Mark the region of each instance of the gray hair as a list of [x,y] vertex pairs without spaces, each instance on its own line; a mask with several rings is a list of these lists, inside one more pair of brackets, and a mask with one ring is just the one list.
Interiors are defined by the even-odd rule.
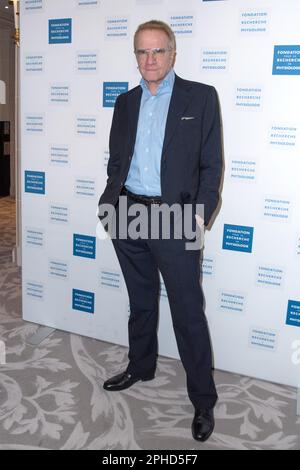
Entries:
[[162,21],[156,20],[151,20],[139,25],[135,33],[134,38],[134,48],[136,51],[136,46],[138,34],[142,31],[149,30],[159,30],[165,32],[168,38],[170,43],[170,47],[175,51],[176,51],[176,40],[174,32],[168,24]]

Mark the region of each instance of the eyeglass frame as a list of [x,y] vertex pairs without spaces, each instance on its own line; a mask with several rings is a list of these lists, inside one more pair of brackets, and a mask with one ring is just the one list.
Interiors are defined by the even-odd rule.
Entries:
[[163,48],[143,49],[137,49],[133,51],[138,59],[143,59],[147,57],[151,54],[155,59],[158,57],[162,57],[167,53],[165,52],[170,52],[174,49],[171,47],[167,47],[169,48]]

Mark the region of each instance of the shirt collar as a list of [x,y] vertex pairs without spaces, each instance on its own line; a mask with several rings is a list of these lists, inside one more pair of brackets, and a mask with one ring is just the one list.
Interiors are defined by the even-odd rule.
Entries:
[[[172,91],[175,79],[175,73],[173,67],[168,73],[160,85],[159,85],[156,96],[166,93],[171,93]],[[151,93],[144,79],[142,78],[140,82],[143,92],[150,93]]]

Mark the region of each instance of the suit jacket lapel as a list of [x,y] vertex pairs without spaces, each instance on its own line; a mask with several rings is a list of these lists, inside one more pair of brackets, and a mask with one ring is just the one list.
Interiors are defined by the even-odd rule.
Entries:
[[135,91],[128,96],[128,103],[127,101],[128,108],[129,128],[130,148],[131,154],[133,154],[136,137],[138,122],[140,106],[142,94],[142,88],[138,86]]
[[184,112],[188,105],[190,100],[190,96],[188,91],[189,87],[185,85],[183,80],[176,75],[175,80],[173,91],[170,103],[166,125],[165,135],[163,147],[162,152],[162,160],[165,160],[166,150],[181,120],[181,118],[184,114]]

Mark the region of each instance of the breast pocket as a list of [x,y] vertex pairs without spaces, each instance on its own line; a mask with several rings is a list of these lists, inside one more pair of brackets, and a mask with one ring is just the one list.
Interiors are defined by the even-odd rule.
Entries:
[[188,145],[188,148],[193,147],[198,147],[201,140],[201,120],[196,117],[192,119],[181,119],[179,129],[181,137],[181,138],[186,145]]
[[192,116],[182,116],[181,119],[181,123],[191,124],[195,123],[199,125],[199,122],[200,120],[198,116],[194,116],[190,115]]

